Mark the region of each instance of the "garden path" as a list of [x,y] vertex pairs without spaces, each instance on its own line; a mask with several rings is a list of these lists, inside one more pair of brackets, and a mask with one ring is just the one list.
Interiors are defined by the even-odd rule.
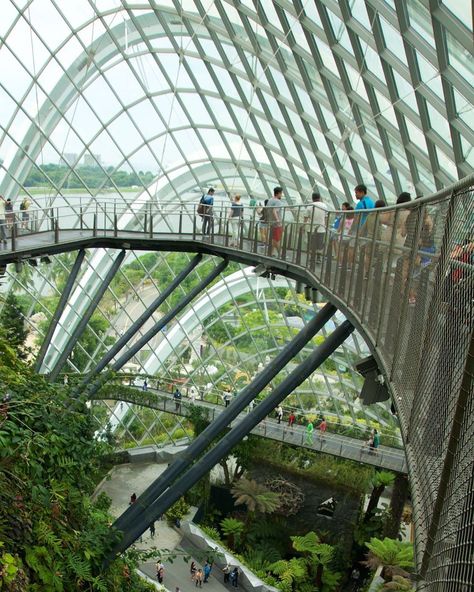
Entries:
[[[96,496],[102,492],[106,493],[112,500],[110,511],[116,518],[125,511],[129,503],[130,497],[134,492],[138,497],[167,467],[167,463],[129,463],[114,467],[107,478],[99,486],[94,495]],[[155,535],[152,539],[148,530],[136,545],[140,549],[150,549],[154,547],[171,550],[185,548],[186,554],[192,554],[192,548],[182,538],[179,532],[173,527],[168,526],[165,520],[155,522]],[[180,592],[190,592],[196,589],[189,576],[189,565],[178,556],[172,563],[164,561],[165,572],[164,585],[169,592],[175,592],[176,587],[180,586]],[[208,592],[221,592],[232,590],[222,583],[223,577],[221,571],[215,566],[208,582],[203,588]],[[140,570],[156,582],[155,561],[151,560],[140,565]],[[199,566],[199,561],[193,557]]]

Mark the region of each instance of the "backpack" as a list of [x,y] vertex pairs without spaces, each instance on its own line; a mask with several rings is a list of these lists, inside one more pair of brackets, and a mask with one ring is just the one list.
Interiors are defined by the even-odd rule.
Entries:
[[199,216],[204,216],[205,210],[204,199],[204,195],[202,195],[202,196],[197,207],[197,209],[196,211]]

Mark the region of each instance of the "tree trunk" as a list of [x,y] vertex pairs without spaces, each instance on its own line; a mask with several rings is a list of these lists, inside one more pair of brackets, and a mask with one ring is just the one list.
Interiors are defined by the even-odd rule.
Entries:
[[402,474],[397,474],[394,482],[388,517],[384,526],[383,536],[388,538],[397,539],[400,531],[401,518],[403,513],[404,506],[409,492],[409,484],[407,476]]
[[221,460],[219,464],[220,464],[223,469],[224,473],[225,483],[224,483],[226,487],[230,488],[231,484],[231,482],[229,470],[226,460],[224,459],[225,460]]
[[323,583],[323,578],[322,580],[323,574],[323,568],[324,570],[323,564],[319,563],[317,567],[315,579],[315,582],[318,590],[322,589]]
[[385,485],[380,485],[373,488],[364,518],[364,523],[369,522],[376,509],[378,505],[379,500],[382,494],[385,489]]

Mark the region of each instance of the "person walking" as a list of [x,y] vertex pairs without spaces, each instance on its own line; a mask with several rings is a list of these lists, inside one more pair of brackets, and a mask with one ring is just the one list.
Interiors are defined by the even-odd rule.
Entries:
[[380,436],[377,429],[374,429],[373,438],[373,451],[376,452],[380,444]]
[[223,399],[224,398],[225,407],[228,407],[230,403],[231,399],[231,394],[229,392],[225,392]]
[[230,579],[230,574],[231,570],[230,565],[228,562],[222,569],[222,571],[224,575],[224,583],[229,583]]
[[313,444],[313,438],[314,426],[312,422],[313,421],[308,421],[308,423],[306,429],[306,439],[305,437],[306,444],[311,445]]
[[22,213],[22,227],[25,229],[29,228],[28,227],[29,217],[29,213],[28,211],[30,206],[30,202],[28,198],[25,196],[20,205],[20,210]]
[[292,427],[295,422],[296,418],[296,417],[293,411],[291,411],[288,417],[288,426],[291,427]]
[[325,439],[325,435],[327,427],[327,423],[325,417],[323,416],[319,425],[319,436],[322,441]]
[[207,561],[206,562],[203,569],[204,575],[204,583],[207,583],[212,570],[212,564]]
[[269,255],[271,256],[274,251],[280,256],[281,244],[281,240],[283,231],[282,212],[282,199],[283,191],[282,187],[278,186],[273,189],[273,197],[268,200],[267,208],[269,209],[269,219],[271,235],[271,249]]
[[233,202],[230,207],[228,217],[231,228],[231,238],[230,247],[239,247],[239,242],[240,234],[243,218],[243,206],[241,202],[241,196],[237,194],[234,198]]
[[6,226],[6,212],[5,214],[6,206],[6,202],[3,196],[0,195],[0,240],[5,244],[7,243]]
[[233,587],[238,587],[239,570],[237,566],[235,566],[230,575],[230,580]]
[[201,587],[202,589],[202,585],[204,577],[204,576],[203,572],[201,568],[198,568],[195,575],[195,586],[197,587]]
[[316,262],[321,262],[321,257],[324,245],[324,241],[326,233],[326,226],[328,210],[329,208],[323,202],[319,193],[314,191],[312,194],[312,202],[305,212],[304,221],[305,224],[309,224],[309,251],[315,258]]
[[282,405],[279,405],[276,410],[276,416],[278,424],[281,424],[281,421],[283,417],[283,410],[281,406]]
[[148,389],[148,383],[146,378],[143,382],[142,389],[143,391],[147,391]]
[[132,493],[132,496],[131,494],[129,505],[131,505],[135,504],[137,500],[137,496],[136,493]]
[[177,387],[176,388],[173,396],[175,403],[175,410],[178,414],[180,412],[181,408],[181,401],[182,397],[181,393]]
[[195,579],[196,574],[197,570],[197,566],[194,560],[191,563],[190,568],[190,572],[191,580],[194,581]]
[[9,230],[11,230],[13,226],[14,222],[13,204],[10,198],[9,197],[6,201],[5,206],[5,213],[7,228]]
[[212,187],[208,189],[207,194],[202,196],[201,200],[200,205],[202,205],[202,235],[204,236],[213,234],[213,215],[214,195],[215,191]]
[[150,537],[153,538],[154,538],[155,534],[155,522],[152,522],[150,525],[149,529],[150,531]]

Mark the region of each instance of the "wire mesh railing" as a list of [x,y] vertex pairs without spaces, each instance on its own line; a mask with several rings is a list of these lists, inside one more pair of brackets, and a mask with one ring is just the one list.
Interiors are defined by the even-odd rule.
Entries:
[[222,252],[258,255],[270,271],[277,261],[300,268],[307,279],[350,316],[370,342],[388,382],[399,417],[409,465],[414,509],[417,565],[420,577],[419,589],[448,592],[471,590],[474,579],[472,552],[474,545],[474,437],[474,420],[471,347],[473,328],[474,272],[474,179],[472,175],[454,186],[429,197],[393,208],[325,213],[324,224],[318,223],[321,204],[268,209],[247,208],[233,221],[230,208],[211,208],[199,217],[195,206],[160,207],[155,203],[116,204],[92,202],[81,208],[39,210],[31,216],[35,223],[24,226],[21,219],[3,223],[7,242],[2,253],[20,256],[35,247],[35,234],[44,233],[40,246],[85,237],[134,237],[174,240],[198,240],[223,248]]

